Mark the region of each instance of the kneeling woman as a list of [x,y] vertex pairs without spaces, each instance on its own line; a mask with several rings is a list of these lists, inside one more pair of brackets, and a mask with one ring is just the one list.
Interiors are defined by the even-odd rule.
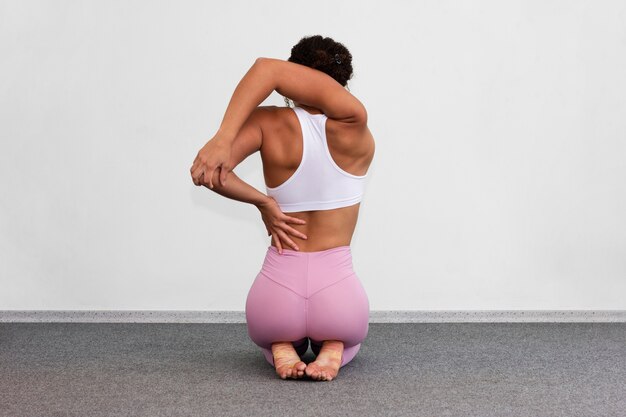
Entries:
[[[219,132],[199,153],[191,170],[195,184],[204,185],[227,197],[254,204],[259,210],[272,240],[267,249],[263,264],[248,293],[245,312],[249,336],[261,349],[266,359],[283,379],[307,376],[317,380],[331,380],[337,376],[339,369],[354,358],[368,333],[369,303],[366,293],[353,267],[350,246],[374,153],[374,140],[367,126],[367,114],[362,104],[344,88],[352,75],[351,56],[345,47],[329,38],[314,36],[301,40],[293,49],[289,61],[259,58],[241,81],[234,92]],[[221,183],[227,173],[256,150],[261,152],[267,195],[258,191],[230,172],[226,184]],[[293,107],[256,107],[274,90],[293,100]],[[307,365],[301,360],[310,344],[317,359]],[[220,153],[228,155],[218,171],[216,162]]]

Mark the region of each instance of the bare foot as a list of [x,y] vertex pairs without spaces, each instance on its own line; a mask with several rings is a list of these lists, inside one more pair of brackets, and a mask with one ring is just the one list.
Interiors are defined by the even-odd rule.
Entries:
[[339,371],[343,354],[344,346],[342,341],[330,340],[322,342],[323,344],[319,354],[314,362],[309,363],[306,367],[305,371],[307,375],[316,380],[325,380],[329,381],[336,377]]
[[272,344],[272,350],[276,372],[283,379],[290,378],[297,379],[303,377],[307,365],[301,361],[291,342],[278,342]]

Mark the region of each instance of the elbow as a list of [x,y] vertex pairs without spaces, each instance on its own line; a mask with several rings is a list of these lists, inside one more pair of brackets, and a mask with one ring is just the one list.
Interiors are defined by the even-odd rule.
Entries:
[[354,111],[353,122],[354,124],[363,125],[367,125],[368,119],[368,114],[366,108],[361,104],[355,112]]
[[275,61],[275,59],[267,57],[257,57],[254,63],[254,65],[259,66],[265,66],[269,63],[273,61]]
[[272,86],[272,90],[276,90],[276,82],[277,74],[279,70],[278,64],[279,60],[273,58],[263,57],[257,57],[252,67],[258,75],[263,81],[269,83],[267,84]]
[[254,63],[251,68],[255,68],[258,70],[260,70],[262,68],[266,68],[268,64],[269,60],[269,58],[263,57],[258,57],[254,62]]

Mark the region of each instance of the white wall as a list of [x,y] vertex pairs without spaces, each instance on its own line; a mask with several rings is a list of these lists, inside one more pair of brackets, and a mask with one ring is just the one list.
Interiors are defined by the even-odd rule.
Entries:
[[[116,310],[244,310],[246,294],[261,265],[269,241],[257,209],[193,185],[188,171],[199,148],[215,133],[235,86],[257,56],[287,59],[292,46],[304,35],[323,34],[344,43],[354,55],[355,76],[349,88],[367,106],[378,149],[353,243],[354,267],[369,294],[371,310],[504,309],[626,309],[626,116],[626,3],[619,1],[580,1],[364,2],[238,2],[0,1],[0,310]],[[257,153],[235,170],[243,178],[264,192],[260,159]],[[282,97],[275,93],[264,104],[283,105]]]

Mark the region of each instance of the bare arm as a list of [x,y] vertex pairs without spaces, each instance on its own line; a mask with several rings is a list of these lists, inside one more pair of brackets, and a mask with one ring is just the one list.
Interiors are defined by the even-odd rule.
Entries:
[[[234,176],[228,181],[228,185],[220,183],[218,176],[218,171],[213,171],[213,178],[205,177],[199,184],[203,185],[219,194],[231,199],[252,204],[258,207],[259,205],[266,204],[270,198],[238,177],[232,170],[249,156],[259,151],[262,145],[263,139],[261,124],[261,115],[258,108],[254,108],[250,115],[244,121],[243,125],[234,138],[231,144],[231,155],[228,163],[229,171]],[[208,155],[204,156],[201,151],[198,158],[208,157]]]
[[256,107],[266,99],[274,90],[298,102],[321,109],[330,118],[343,123],[356,131],[367,129],[367,112],[361,102],[331,77],[325,73],[302,65],[282,60],[262,57],[257,59],[238,84],[228,105],[220,127],[214,137],[205,145],[196,158],[190,170],[194,184],[199,185],[203,176],[208,177],[211,188],[213,184],[214,172],[219,169],[218,182],[225,183],[227,174],[233,167],[230,163],[231,146],[245,122]]
[[[281,254],[283,242],[298,250],[300,249],[288,235],[296,236],[307,240],[306,235],[293,228],[290,224],[306,224],[305,220],[290,216],[282,212],[277,202],[241,179],[231,170],[232,177],[227,183],[218,181],[218,177],[222,172],[215,170],[213,174],[212,181],[204,179],[200,184],[223,196],[234,200],[252,204],[259,210],[267,231],[272,238]],[[262,145],[262,131],[260,123],[260,111],[253,111],[252,115],[246,121],[231,145],[232,149],[228,166],[232,169],[249,156],[259,150]]]
[[203,184],[203,185],[219,194],[228,198],[242,202],[249,203],[259,207],[260,205],[267,204],[271,197],[269,197],[244,181],[236,175],[234,171],[229,172],[231,175],[227,185],[221,185],[218,179],[217,170],[213,179],[213,188],[208,187],[207,183]]
[[252,111],[270,95],[274,90],[283,95],[301,103],[321,109],[330,118],[343,122],[358,125],[364,125],[367,121],[367,113],[362,103],[335,80],[325,73],[303,65],[277,59],[260,57],[255,62],[238,84],[232,96],[219,129],[220,136],[228,141],[232,141],[243,124]]
[[213,180],[214,186],[211,190],[221,195],[231,199],[252,204],[259,210],[268,233],[272,238],[281,254],[283,251],[283,241],[296,250],[300,250],[298,246],[288,235],[290,234],[304,239],[308,239],[306,235],[290,226],[289,224],[306,224],[305,220],[290,216],[282,212],[276,201],[272,198],[262,193],[241,179],[232,170],[230,173],[231,177],[228,182],[228,185],[220,185],[217,172]]

